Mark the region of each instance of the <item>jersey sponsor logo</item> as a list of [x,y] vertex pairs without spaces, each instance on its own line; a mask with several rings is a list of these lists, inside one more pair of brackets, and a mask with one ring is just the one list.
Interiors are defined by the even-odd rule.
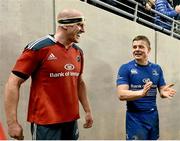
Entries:
[[72,64],[67,64],[63,67],[67,70],[74,70],[75,66]]
[[153,70],[152,73],[152,75],[157,76],[159,75],[157,71],[158,70]]
[[57,58],[52,52],[48,57],[47,61],[48,60],[56,60]]
[[66,77],[73,76],[78,77],[80,73],[76,72],[61,72],[57,73],[51,73],[50,72],[49,77],[53,78],[64,77]]
[[[145,86],[140,84],[138,85],[136,85],[132,84],[130,86],[131,90],[136,90],[141,89]],[[150,87],[156,89],[157,87],[157,85],[153,85]]]
[[157,94],[157,89],[155,87],[154,89],[150,89],[147,94],[146,96],[156,96]]
[[150,82],[150,78],[145,78],[141,81],[143,81],[144,84],[145,82],[145,84],[149,82]]
[[138,74],[137,69],[131,69],[131,74]]
[[135,90],[142,89],[144,85],[137,85],[131,84],[130,86],[131,90]]

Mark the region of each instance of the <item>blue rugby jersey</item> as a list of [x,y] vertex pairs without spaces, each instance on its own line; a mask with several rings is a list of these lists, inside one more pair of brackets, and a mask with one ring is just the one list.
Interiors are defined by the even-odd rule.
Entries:
[[146,64],[145,66],[137,64],[135,60],[133,60],[126,64],[124,64],[119,68],[116,84],[118,85],[125,84],[129,85],[129,90],[133,90],[134,91],[138,90],[143,89],[144,86],[146,82],[151,81],[153,82],[152,88],[151,88],[146,96],[133,101],[127,101],[127,109],[132,111],[143,110],[149,110],[153,108],[156,108],[156,100],[157,88],[161,87],[161,86],[165,85],[165,81],[164,79],[162,70],[160,66],[156,64],[149,62],[147,66]]

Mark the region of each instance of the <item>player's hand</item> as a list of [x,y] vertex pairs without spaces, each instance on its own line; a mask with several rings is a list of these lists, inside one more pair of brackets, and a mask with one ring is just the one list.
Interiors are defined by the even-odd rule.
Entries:
[[9,124],[8,125],[8,133],[10,136],[11,137],[18,140],[23,140],[24,138],[23,134],[23,130],[21,126],[21,125],[16,122],[13,123]]
[[167,98],[172,99],[172,98],[176,93],[176,89],[175,91],[172,87],[174,86],[174,84],[170,84],[168,85],[167,85],[162,89],[161,94],[162,99],[163,98]]
[[93,124],[93,118],[91,113],[89,112],[87,112],[85,116],[85,124],[82,126],[85,128],[91,128]]
[[144,86],[144,87],[142,91],[142,96],[146,96],[148,93],[148,92],[150,89],[153,83],[151,81],[147,82]]

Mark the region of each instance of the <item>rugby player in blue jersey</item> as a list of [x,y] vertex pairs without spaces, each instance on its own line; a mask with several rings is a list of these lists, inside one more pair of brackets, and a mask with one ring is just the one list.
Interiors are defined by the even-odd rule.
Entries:
[[156,100],[157,90],[159,90],[160,96],[163,98],[167,98],[171,99],[177,92],[172,88],[173,84],[167,85],[166,84],[163,76],[163,72],[160,66],[156,64],[149,62],[148,59],[151,49],[149,40],[146,36],[140,35],[134,38],[132,44],[132,52],[134,59],[126,64],[123,64],[120,68],[118,72],[117,82],[117,86],[118,96],[121,101],[127,101],[126,124],[126,139],[131,140],[157,140],[159,137],[159,118],[157,109]]

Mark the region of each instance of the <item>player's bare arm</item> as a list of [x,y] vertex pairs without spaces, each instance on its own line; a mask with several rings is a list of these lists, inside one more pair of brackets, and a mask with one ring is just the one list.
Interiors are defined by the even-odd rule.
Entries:
[[85,129],[86,128],[91,128],[93,123],[93,117],[91,111],[90,104],[89,106],[89,101],[87,96],[85,83],[83,79],[82,80],[82,76],[79,77],[78,88],[78,97],[81,104],[85,112],[85,124],[83,125]]
[[8,132],[10,136],[11,137],[15,139],[22,140],[23,138],[23,130],[21,126],[18,122],[17,115],[17,109],[19,98],[19,89],[21,85],[24,81],[24,80],[20,78],[13,74],[11,74],[9,78],[7,84],[6,82],[5,93],[5,109],[7,120],[8,128]]
[[117,87],[118,95],[119,99],[123,101],[125,100],[128,101],[132,101],[143,97],[146,96],[152,85],[152,82],[148,82],[143,86],[145,87],[141,90],[135,91],[129,90],[129,86],[124,84],[125,85],[120,85]]

